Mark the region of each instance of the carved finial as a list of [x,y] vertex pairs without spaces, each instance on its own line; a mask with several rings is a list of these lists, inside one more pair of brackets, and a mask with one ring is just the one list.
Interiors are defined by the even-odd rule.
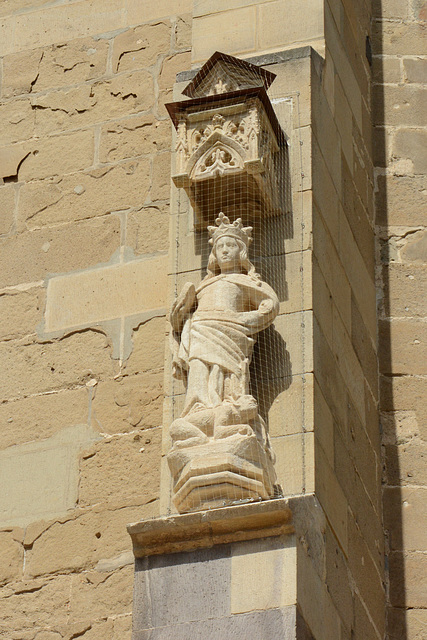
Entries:
[[232,236],[242,241],[247,247],[252,241],[252,227],[243,227],[241,218],[236,219],[232,224],[228,217],[221,211],[215,221],[218,226],[208,226],[208,230],[210,238],[209,244],[214,245],[219,238],[223,236]]
[[216,84],[215,85],[215,91],[217,95],[220,94],[227,92],[227,86],[229,85],[220,78]]

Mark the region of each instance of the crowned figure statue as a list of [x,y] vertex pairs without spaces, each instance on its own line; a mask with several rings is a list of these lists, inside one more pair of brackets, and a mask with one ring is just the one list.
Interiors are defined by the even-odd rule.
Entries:
[[[203,494],[202,483],[207,481],[213,493],[215,479],[224,485],[224,477],[219,478],[217,471],[202,462],[210,450],[232,484],[242,484],[234,476],[243,474],[236,461],[244,447],[248,451],[248,437],[253,446],[250,454],[243,456],[247,463],[257,465],[264,477],[259,488],[249,494],[261,493],[264,498],[270,493],[274,481],[273,458],[265,423],[258,411],[258,404],[250,392],[250,380],[249,367],[257,334],[274,322],[280,304],[274,290],[260,278],[248,256],[248,249],[252,239],[252,227],[244,227],[240,218],[231,223],[227,216],[220,212],[215,226],[208,226],[211,249],[207,267],[207,274],[197,288],[191,282],[185,285],[173,305],[170,314],[172,329],[173,375],[185,382],[186,392],[184,407],[180,417],[173,421],[170,427],[172,447],[168,460],[175,483],[175,493],[191,480],[192,487],[198,489],[199,494],[207,495],[206,485]],[[220,449],[229,461],[231,454],[234,462],[227,471],[225,462],[220,463]],[[197,486],[197,468],[203,477]],[[191,487],[187,486],[186,496],[191,492]],[[248,491],[243,490],[242,496],[246,498]]]

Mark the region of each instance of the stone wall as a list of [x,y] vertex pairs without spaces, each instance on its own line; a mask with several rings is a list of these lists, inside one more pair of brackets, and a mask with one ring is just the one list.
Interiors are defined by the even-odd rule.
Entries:
[[[313,340],[315,385],[314,410],[315,432],[315,492],[326,515],[324,561],[318,574],[319,589],[325,602],[332,601],[327,609],[330,631],[324,637],[378,639],[384,635],[384,569],[381,497],[381,458],[377,408],[378,398],[377,362],[373,174],[371,154],[370,91],[370,66],[365,44],[370,33],[370,3],[328,0],[325,4],[325,57],[314,66],[312,87],[313,141],[313,306],[315,319]],[[312,620],[306,619],[319,636],[323,638],[324,613],[314,611]]]
[[[130,639],[133,559],[126,523],[164,513],[169,507],[169,484],[160,482],[160,461],[169,444],[162,436],[164,373],[165,319],[174,271],[175,216],[169,216],[171,128],[164,104],[171,101],[176,73],[200,66],[216,49],[246,58],[290,50],[288,55],[267,63],[279,74],[270,94],[290,144],[294,236],[285,237],[286,278],[290,288],[276,324],[288,341],[294,379],[270,413],[280,479],[287,494],[316,493],[299,519],[306,523],[297,536],[297,601],[316,640],[380,640],[386,631],[390,640],[421,640],[426,626],[425,557],[425,399],[425,216],[425,36],[426,4],[421,0],[309,0],[301,11],[301,0],[53,0],[4,0],[0,8],[0,117],[0,335],[2,403],[0,407],[0,610],[0,638],[12,640]],[[181,252],[192,271],[195,267],[182,244]],[[384,559],[383,512],[387,539]],[[381,411],[382,445],[378,421],[378,406]],[[379,337],[375,300],[379,298]],[[388,603],[388,630],[383,620]]]
[[376,198],[376,219],[379,248],[377,280],[379,296],[379,331],[381,386],[381,420],[384,456],[384,516],[387,539],[388,573],[388,638],[414,640],[425,636],[427,622],[426,559],[425,548],[427,479],[426,472],[426,420],[425,377],[427,373],[426,328],[426,223],[426,98],[427,62],[425,54],[427,3],[416,0],[378,0],[375,4],[373,31],[373,95],[375,132]]
[[190,66],[191,2],[143,2],[53,2],[16,0],[3,2],[0,9],[1,53],[0,245],[0,335],[2,403],[0,407],[0,522],[1,638],[21,640],[85,637],[89,640],[130,638],[132,602],[133,558],[126,523],[159,513],[159,495],[168,237],[169,222],[170,122],[163,104],[169,99],[176,72]]

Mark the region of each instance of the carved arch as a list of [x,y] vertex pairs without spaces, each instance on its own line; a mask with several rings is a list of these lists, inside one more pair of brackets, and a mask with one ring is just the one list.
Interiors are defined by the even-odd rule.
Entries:
[[186,172],[190,179],[195,181],[219,175],[241,171],[243,169],[246,156],[246,152],[240,144],[216,130],[193,154],[188,161]]

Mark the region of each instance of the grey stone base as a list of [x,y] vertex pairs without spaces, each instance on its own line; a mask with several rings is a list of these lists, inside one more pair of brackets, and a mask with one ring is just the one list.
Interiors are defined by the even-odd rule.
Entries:
[[133,640],[257,640],[311,640],[295,604],[276,606],[272,603],[272,608],[243,612],[232,612],[236,597],[232,593],[233,586],[232,563],[233,557],[245,555],[249,558],[254,554],[280,550],[287,541],[283,535],[268,538],[225,544],[183,552],[147,556],[136,560],[133,623]]
[[275,609],[264,611],[260,611],[217,618],[189,622],[162,627],[155,629],[138,631],[134,632],[133,640],[262,640],[296,640],[296,614],[294,605],[283,609]]

